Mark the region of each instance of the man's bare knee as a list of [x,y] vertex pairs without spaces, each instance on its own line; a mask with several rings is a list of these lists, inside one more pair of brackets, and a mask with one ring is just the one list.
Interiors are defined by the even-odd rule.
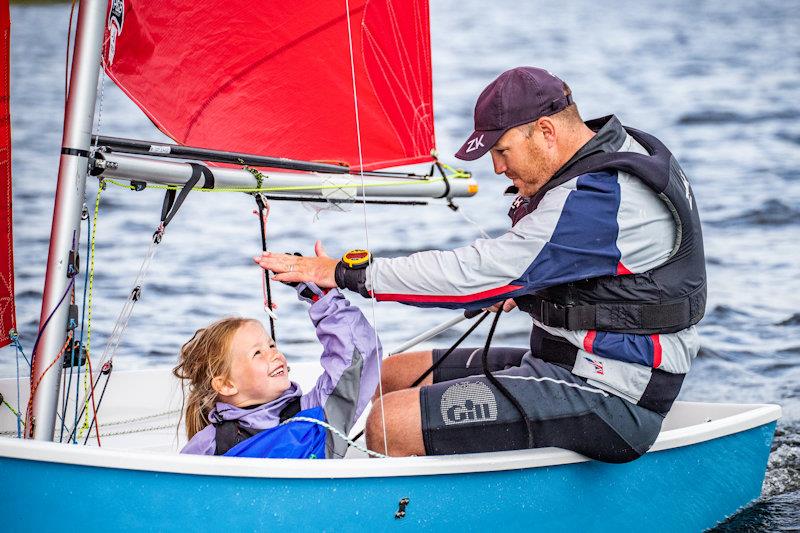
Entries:
[[[381,392],[385,394],[407,388],[426,370],[432,365],[432,350],[427,351],[407,352],[391,356],[383,361],[381,369],[381,386],[376,391],[373,397],[373,402],[380,396]],[[419,385],[423,386],[432,383],[432,375],[428,375]]]
[[425,451],[422,437],[419,393],[419,389],[404,389],[386,395],[382,398],[377,399],[367,419],[366,430],[367,445],[368,449],[393,456],[424,455]]

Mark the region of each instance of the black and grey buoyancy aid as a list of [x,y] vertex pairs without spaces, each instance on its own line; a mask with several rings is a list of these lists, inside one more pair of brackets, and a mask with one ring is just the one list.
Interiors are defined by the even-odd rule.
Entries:
[[519,198],[509,212],[513,224],[534,210],[548,191],[583,174],[602,171],[621,171],[636,176],[651,188],[668,207],[676,221],[677,235],[671,255],[665,263],[644,273],[604,276],[550,287],[532,294],[514,298],[519,308],[530,313],[538,321],[548,326],[573,330],[593,330],[638,334],[674,333],[697,323],[704,315],[706,300],[706,276],[703,243],[699,216],[690,185],[683,171],[665,145],[653,136],[635,129],[625,127],[626,132],[647,151],[648,155],[629,152],[595,152],[573,162],[561,170],[532,197]]

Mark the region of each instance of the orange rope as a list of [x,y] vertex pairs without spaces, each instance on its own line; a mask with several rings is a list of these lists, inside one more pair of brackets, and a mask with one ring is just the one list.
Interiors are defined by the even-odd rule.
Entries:
[[27,434],[28,438],[33,436],[33,424],[29,423],[32,417],[33,408],[33,404],[36,392],[41,381],[50,369],[59,361],[63,360],[63,356],[67,348],[71,344],[72,338],[72,333],[71,331],[58,354],[49,364],[46,368],[40,375],[38,379],[31,388],[31,392],[26,413],[28,423],[26,424]]

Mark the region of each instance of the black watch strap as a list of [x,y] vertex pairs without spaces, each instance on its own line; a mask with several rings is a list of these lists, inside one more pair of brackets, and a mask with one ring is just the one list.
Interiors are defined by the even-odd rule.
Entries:
[[335,275],[335,279],[337,287],[350,290],[358,293],[369,299],[371,296],[366,287],[366,269],[349,269],[341,260],[336,264]]

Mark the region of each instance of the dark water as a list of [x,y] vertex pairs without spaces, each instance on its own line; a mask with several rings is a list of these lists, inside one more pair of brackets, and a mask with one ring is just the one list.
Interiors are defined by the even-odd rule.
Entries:
[[[613,2],[526,3],[435,0],[431,8],[437,137],[441,154],[452,154],[470,131],[475,95],[501,71],[522,64],[543,65],[569,82],[585,117],[616,113],[626,123],[655,133],[670,146],[692,179],[704,226],[710,288],[708,313],[702,324],[702,350],[683,388],[683,400],[781,403],[783,412],[761,500],[720,527],[723,531],[771,531],[800,529],[800,247],[800,11],[796,2]],[[173,223],[151,271],[150,281],[116,357],[117,369],[173,364],[177,348],[195,329],[224,314],[262,316],[259,274],[248,259],[260,246],[250,197],[225,194],[193,195]],[[12,93],[18,322],[28,351],[36,333],[61,133],[67,5],[12,8]],[[158,219],[161,199],[157,191],[132,192],[112,188],[104,193],[98,228],[92,346],[101,350],[134,277]],[[442,206],[368,208],[369,241],[377,255],[398,255],[416,250],[459,246],[478,236],[476,229]],[[362,209],[322,213],[318,221],[304,205],[274,204],[270,226],[272,249],[310,252],[314,238],[322,238],[333,255],[365,243]],[[493,177],[488,160],[466,165],[482,183],[478,198],[461,202],[466,213],[496,235],[506,226],[505,178]],[[99,127],[104,134],[151,139],[164,139],[107,79]],[[303,310],[289,290],[279,287],[279,341],[290,358],[314,358],[319,352]],[[391,347],[452,314],[381,303],[374,319],[386,347]],[[507,316],[497,332],[504,343],[525,344],[527,332],[525,316]],[[0,350],[0,376],[14,374],[13,351]],[[97,183],[88,184],[87,194],[92,204]],[[370,316],[370,303],[357,299]]]

